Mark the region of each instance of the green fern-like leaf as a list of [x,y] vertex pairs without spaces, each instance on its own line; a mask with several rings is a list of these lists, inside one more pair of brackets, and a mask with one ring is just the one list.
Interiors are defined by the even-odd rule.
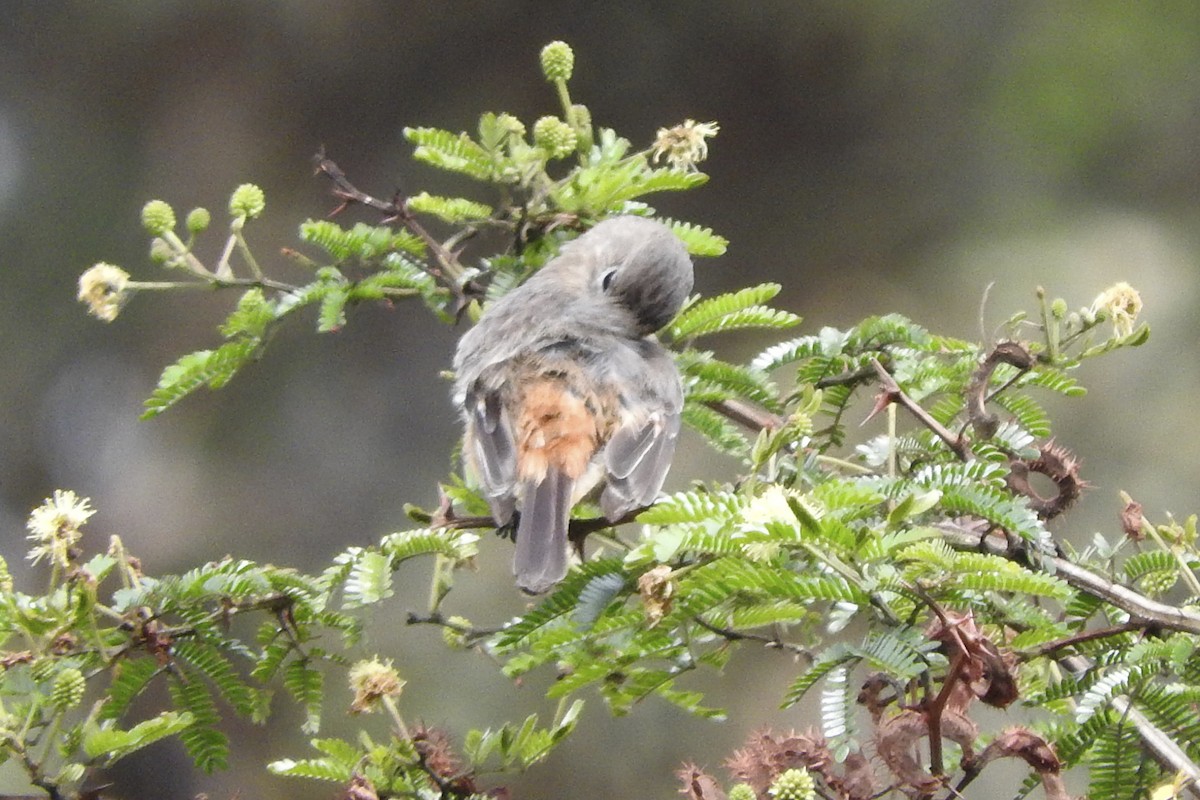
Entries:
[[726,418],[708,407],[692,402],[686,402],[681,414],[683,422],[703,435],[715,449],[733,455],[743,455],[748,452],[750,444],[745,434]]
[[728,240],[721,236],[716,234],[709,228],[688,223],[666,219],[664,221],[684,243],[689,252],[693,255],[703,257],[717,257],[725,254],[728,244]]
[[1022,386],[1037,386],[1071,398],[1076,398],[1084,396],[1087,390],[1074,379],[1057,369],[1047,366],[1039,366],[1024,375],[1018,383]]
[[389,557],[376,550],[367,550],[361,552],[351,568],[344,587],[344,608],[354,608],[377,603],[393,594],[392,581],[392,562]]
[[572,570],[554,592],[531,611],[509,625],[496,636],[495,647],[501,651],[508,651],[524,644],[538,631],[573,613],[583,589],[599,576],[612,573],[620,575],[624,574],[622,562],[618,559],[597,559],[583,564],[577,570]]
[[1031,435],[1038,438],[1048,437],[1051,432],[1049,417],[1040,404],[1027,395],[1001,394],[994,401],[1014,416],[1019,424]]
[[304,733],[314,734],[319,730],[323,697],[323,674],[312,667],[306,659],[298,659],[289,663],[284,670],[283,684],[296,701],[304,706],[306,713],[306,719],[302,726]]
[[1136,704],[1151,720],[1157,726],[1182,746],[1191,758],[1195,759],[1200,751],[1200,719],[1195,712],[1195,697],[1188,697],[1190,693],[1185,691],[1178,685],[1168,687],[1149,685],[1139,688],[1136,697]]
[[206,385],[213,389],[218,389],[230,380],[237,371],[256,356],[260,345],[260,340],[253,338],[244,338],[229,342],[214,350],[205,350],[187,354],[163,371],[156,389],[146,401],[142,419],[148,419],[160,414],[200,387]]
[[334,332],[342,329],[346,323],[346,306],[350,298],[351,286],[344,284],[335,284],[331,283],[326,285],[325,289],[321,296],[318,317],[318,332],[325,333]]
[[490,206],[463,198],[450,198],[432,195],[424,191],[407,199],[406,204],[410,210],[435,216],[448,223],[455,224],[477,220],[486,220],[491,216],[493,210]]
[[1136,672],[1130,667],[1122,666],[1110,670],[1093,683],[1083,694],[1079,699],[1075,712],[1075,720],[1080,723],[1084,722],[1110,703],[1113,697],[1120,694],[1126,690],[1131,678]]
[[782,366],[815,357],[832,355],[828,350],[826,342],[820,336],[806,335],[772,345],[763,351],[751,361],[750,368],[764,372],[770,372]]
[[903,682],[918,675],[928,667],[930,654],[936,647],[936,643],[929,640],[919,628],[902,628],[890,630],[873,631],[858,651],[874,670],[881,671]]
[[276,318],[275,308],[265,297],[261,289],[253,288],[242,295],[235,309],[219,329],[224,338],[232,338],[241,335],[257,338],[264,336],[268,327]]
[[744,497],[731,492],[712,492],[692,491],[676,493],[660,499],[650,508],[642,512],[637,519],[642,523],[656,525],[664,525],[695,522],[703,522],[713,519],[731,518],[740,513],[747,503]]
[[407,231],[395,229],[389,226],[370,226],[360,222],[348,230],[329,220],[310,220],[300,225],[300,238],[323,249],[338,263],[350,260],[361,263],[374,261],[392,253],[401,252],[420,257],[425,254],[425,245],[422,240]]
[[441,529],[417,529],[389,534],[380,542],[380,550],[391,559],[393,569],[403,561],[420,556],[439,554],[456,561],[463,561],[477,554],[478,535],[472,532]]
[[849,679],[851,668],[847,663],[835,667],[827,674],[820,698],[821,730],[828,741],[834,757],[841,761],[855,745],[855,723],[854,706],[856,693]]
[[426,127],[404,129],[404,136],[416,146],[412,156],[417,160],[445,170],[461,173],[478,180],[488,181],[493,175],[493,161],[491,156],[465,133],[455,134],[445,130]]
[[188,642],[175,642],[174,648],[176,656],[189,664],[209,679],[219,690],[226,701],[242,716],[258,716],[262,709],[262,700],[257,692],[242,680],[228,659],[213,647],[196,641]]
[[767,602],[738,607],[733,610],[730,616],[731,627],[738,630],[780,625],[788,625],[797,624],[812,618],[813,614],[806,605],[789,600],[773,600]]
[[828,648],[815,659],[810,667],[797,678],[787,690],[783,704],[784,708],[791,707],[800,701],[808,691],[827,675],[843,666],[859,660],[860,656],[845,643],[837,643]]
[[773,411],[779,410],[780,404],[777,398],[777,390],[766,375],[755,370],[719,360],[709,353],[690,350],[677,355],[677,361],[684,376],[686,389],[693,400],[718,400],[733,396],[744,398]]
[[981,553],[960,552],[956,554],[951,571],[951,580],[965,588],[981,591],[995,591],[1047,597],[1064,600],[1072,594],[1071,588],[1063,581],[1051,575],[1033,572],[1005,558]]
[[85,732],[82,742],[82,750],[91,759],[102,759],[105,764],[109,765],[140,749],[172,735],[179,735],[190,729],[196,721],[189,712],[168,711],[136,725],[127,731],[111,725],[96,726]]
[[226,767],[229,753],[228,737],[216,728],[220,721],[220,716],[210,692],[198,674],[185,672],[183,678],[173,678],[169,683],[170,692],[173,702],[192,716],[193,723],[179,734],[189,755],[200,770],[210,773]]
[[268,764],[268,770],[277,775],[327,781],[339,784],[345,784],[350,781],[354,773],[354,765],[345,765],[331,758],[298,759],[279,759]]
[[1160,780],[1162,771],[1152,759],[1145,758],[1141,750],[1137,729],[1132,723],[1122,720],[1105,730],[1097,740],[1088,758],[1089,774],[1088,797],[1109,800],[1132,800],[1144,797],[1151,787]]
[[[632,180],[621,181],[608,196],[605,205],[611,207],[617,203],[635,199],[649,194],[666,191],[683,191],[699,187],[708,182],[708,176],[699,172],[686,172],[668,168],[648,169],[642,168],[633,173]],[[669,226],[673,223],[669,220],[665,220]]]
[[776,295],[781,289],[779,284],[767,283],[700,301],[683,310],[668,328],[668,336],[676,342],[718,332],[750,328],[768,328],[781,329],[797,325],[801,320],[797,315],[784,311],[771,309],[762,304]]
[[100,710],[101,719],[119,719],[125,712],[133,701],[145,688],[154,676],[160,672],[160,667],[156,660],[149,658],[121,660],[113,669],[113,679],[108,687],[107,700]]

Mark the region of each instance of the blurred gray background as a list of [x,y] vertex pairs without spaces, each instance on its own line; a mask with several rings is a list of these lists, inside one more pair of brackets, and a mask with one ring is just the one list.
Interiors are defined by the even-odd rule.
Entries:
[[[536,64],[541,45],[561,37],[577,52],[573,97],[640,147],[683,118],[720,121],[703,190],[652,199],[661,213],[708,224],[732,240],[727,256],[698,263],[697,288],[705,294],[770,279],[785,285],[780,304],[805,316],[803,332],[851,324],[867,314],[900,311],[945,334],[978,339],[982,293],[995,282],[982,320],[986,335],[1018,308],[1033,310],[1036,285],[1080,308],[1116,279],[1141,288],[1154,334],[1146,348],[1088,364],[1079,377],[1093,390],[1083,401],[1054,402],[1059,440],[1078,450],[1093,488],[1058,530],[1077,541],[1117,531],[1118,489],[1129,490],[1152,513],[1191,513],[1199,473],[1195,429],[1200,142],[1200,5],[1193,2],[809,2],[773,3],[511,2],[4,2],[0,6],[0,375],[0,551],[29,590],[44,577],[23,567],[25,514],[58,486],[90,496],[98,510],[84,544],[99,548],[116,532],[155,574],[232,554],[315,571],[342,549],[406,526],[402,503],[433,504],[458,434],[444,379],[459,331],[438,324],[417,304],[357,309],[343,332],[318,336],[308,323],[288,325],[260,362],[219,393],[203,392],[151,423],[136,418],[162,367],[181,353],[218,343],[214,327],[235,297],[195,292],[137,298],[111,326],[89,318],[74,300],[76,275],[99,259],[115,262],[145,281],[164,277],[148,260],[137,213],[148,198],[212,209],[218,222],[197,250],[214,262],[229,190],[247,180],[265,188],[268,212],[247,233],[267,271],[300,280],[277,248],[297,245],[296,224],[332,210],[327,183],[311,176],[310,157],[322,145],[363,189],[386,197],[394,190],[463,191],[464,183],[412,162],[400,129],[409,124],[473,130],[480,111],[510,111],[528,122],[558,107]],[[733,707],[726,723],[697,722],[658,702],[614,721],[593,697],[579,734],[548,763],[511,783],[518,798],[671,796],[674,770],[684,758],[714,767],[756,726],[806,726],[804,714],[774,710],[796,666],[780,654],[745,651],[722,677],[702,674],[691,683]],[[469,726],[553,711],[535,682],[514,688],[480,655],[446,652],[436,631],[405,629],[404,610],[424,604],[429,570],[420,564],[400,573],[397,598],[375,610],[365,652],[393,658],[410,682],[405,713],[460,734]],[[311,754],[293,730],[299,715],[280,697],[280,726],[233,726],[232,769],[212,777],[194,773],[177,743],[157,745],[117,776],[125,797],[333,797],[335,787],[266,777],[265,761]],[[523,608],[508,575],[509,544],[485,537],[478,573],[462,575],[448,607],[486,626]],[[730,474],[692,438],[676,466],[673,484]],[[341,687],[330,695],[327,733],[364,725],[383,737],[383,720],[345,718]],[[728,359],[748,358],[770,339],[749,335],[713,342]],[[0,792],[21,788],[0,772]],[[341,222],[378,219],[353,210]]]

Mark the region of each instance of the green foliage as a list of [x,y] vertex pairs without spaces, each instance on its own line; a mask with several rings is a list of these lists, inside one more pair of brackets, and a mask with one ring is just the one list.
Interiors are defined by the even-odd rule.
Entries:
[[[52,563],[46,594],[0,593],[7,657],[0,681],[0,755],[19,759],[42,788],[77,794],[85,769],[109,764],[158,739],[177,738],[202,770],[221,768],[231,756],[221,721],[230,714],[264,722],[272,692],[303,710],[302,731],[317,734],[328,690],[357,657],[364,611],[394,596],[394,571],[415,558],[431,564],[430,604],[409,623],[439,625],[452,648],[486,654],[509,679],[551,672],[547,697],[559,703],[554,723],[540,728],[537,715],[466,734],[460,754],[444,733],[404,722],[398,671],[386,685],[355,685],[355,713],[380,712],[386,734],[310,739],[317,756],[273,762],[275,774],[337,783],[347,795],[460,798],[485,794],[480,775],[529,768],[549,755],[579,723],[583,696],[597,694],[615,715],[631,714],[644,702],[667,702],[700,718],[717,718],[692,673],[713,669],[744,681],[742,649],[761,646],[794,659],[794,674],[777,692],[785,707],[817,695],[823,739],[792,738],[791,754],[809,747],[803,763],[781,764],[762,738],[733,758],[759,795],[806,765],[821,796],[874,796],[849,792],[849,769],[862,769],[894,795],[926,796],[966,785],[987,765],[965,757],[976,745],[1026,760],[1049,792],[1063,769],[1085,770],[1092,798],[1139,798],[1200,757],[1194,707],[1200,700],[1200,565],[1195,518],[1153,525],[1128,501],[1120,546],[1100,536],[1084,553],[1071,552],[1051,534],[1085,486],[1077,461],[1055,437],[1045,395],[1080,398],[1078,368],[1090,359],[1140,345],[1148,335],[1135,291],[1120,283],[1077,312],[1039,292],[1036,312],[1012,316],[1005,341],[976,343],[936,334],[897,313],[775,341],[745,365],[693,345],[703,336],[754,329],[775,337],[801,323],[797,315],[768,306],[782,287],[764,284],[689,303],[661,335],[674,350],[686,390],[683,421],[739,465],[737,477],[672,494],[639,514],[640,540],[605,528],[605,547],[519,616],[482,626],[443,612],[457,568],[474,560],[488,505],[462,478],[454,477],[437,512],[409,510],[419,526],[337,554],[318,576],[229,557],[174,576],[143,576],[119,547],[84,563],[76,528],[35,512],[35,557]],[[571,101],[566,83],[574,64],[557,43],[549,74],[562,108],[529,126],[507,113],[484,113],[474,133],[408,127],[415,160],[477,182],[478,198],[418,194],[385,202],[360,192],[325,158],[319,164],[344,202],[380,212],[380,225],[305,221],[299,236],[312,255],[290,254],[309,278],[295,286],[268,277],[252,254],[243,228],[266,207],[261,193],[240,188],[223,254],[210,269],[173,232],[173,211],[155,205],[148,216],[157,260],[198,286],[242,292],[219,331],[225,343],[183,356],[165,370],[143,416],[159,414],[202,386],[218,388],[263,352],[279,323],[310,306],[322,333],[340,330],[360,304],[416,300],[447,321],[498,297],[539,268],[579,231],[612,214],[656,215],[643,198],[705,184],[697,167],[717,126],[687,121],[640,150]],[[720,255],[728,242],[705,227],[666,219],[694,255]],[[120,292],[150,288],[109,265],[93,313],[116,314]],[[1000,731],[979,704],[1007,708],[1016,727]],[[1145,757],[1159,733],[1178,744],[1180,755]],[[140,710],[151,686],[167,682],[166,707]],[[60,731],[65,736],[53,759],[29,754]],[[101,701],[88,710],[78,691],[79,676]],[[1029,486],[1030,474],[1053,486],[1047,498]],[[439,240],[423,224],[427,218],[451,233]],[[594,532],[607,523],[591,517],[578,522]]]

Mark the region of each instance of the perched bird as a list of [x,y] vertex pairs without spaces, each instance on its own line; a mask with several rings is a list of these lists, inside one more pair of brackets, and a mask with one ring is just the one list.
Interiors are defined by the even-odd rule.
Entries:
[[673,457],[683,399],[681,380],[670,354],[652,335],[674,318],[692,289],[694,268],[683,244],[667,226],[645,218],[627,216],[608,219],[564,246],[558,255],[524,283],[487,307],[478,324],[462,337],[455,358],[455,399],[465,422],[464,456],[486,496],[497,524],[504,525],[519,511],[513,567],[518,587],[531,594],[545,593],[566,575],[569,558],[568,525],[572,506],[603,482],[599,507],[610,522],[652,502],[660,490]]

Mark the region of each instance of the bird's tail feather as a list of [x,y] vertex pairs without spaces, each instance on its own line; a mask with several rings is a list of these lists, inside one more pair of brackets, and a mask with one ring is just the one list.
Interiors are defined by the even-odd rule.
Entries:
[[543,594],[563,579],[568,569],[568,544],[567,533],[574,481],[552,467],[541,482],[527,485],[518,526],[513,566],[517,584],[523,591],[532,594]]

